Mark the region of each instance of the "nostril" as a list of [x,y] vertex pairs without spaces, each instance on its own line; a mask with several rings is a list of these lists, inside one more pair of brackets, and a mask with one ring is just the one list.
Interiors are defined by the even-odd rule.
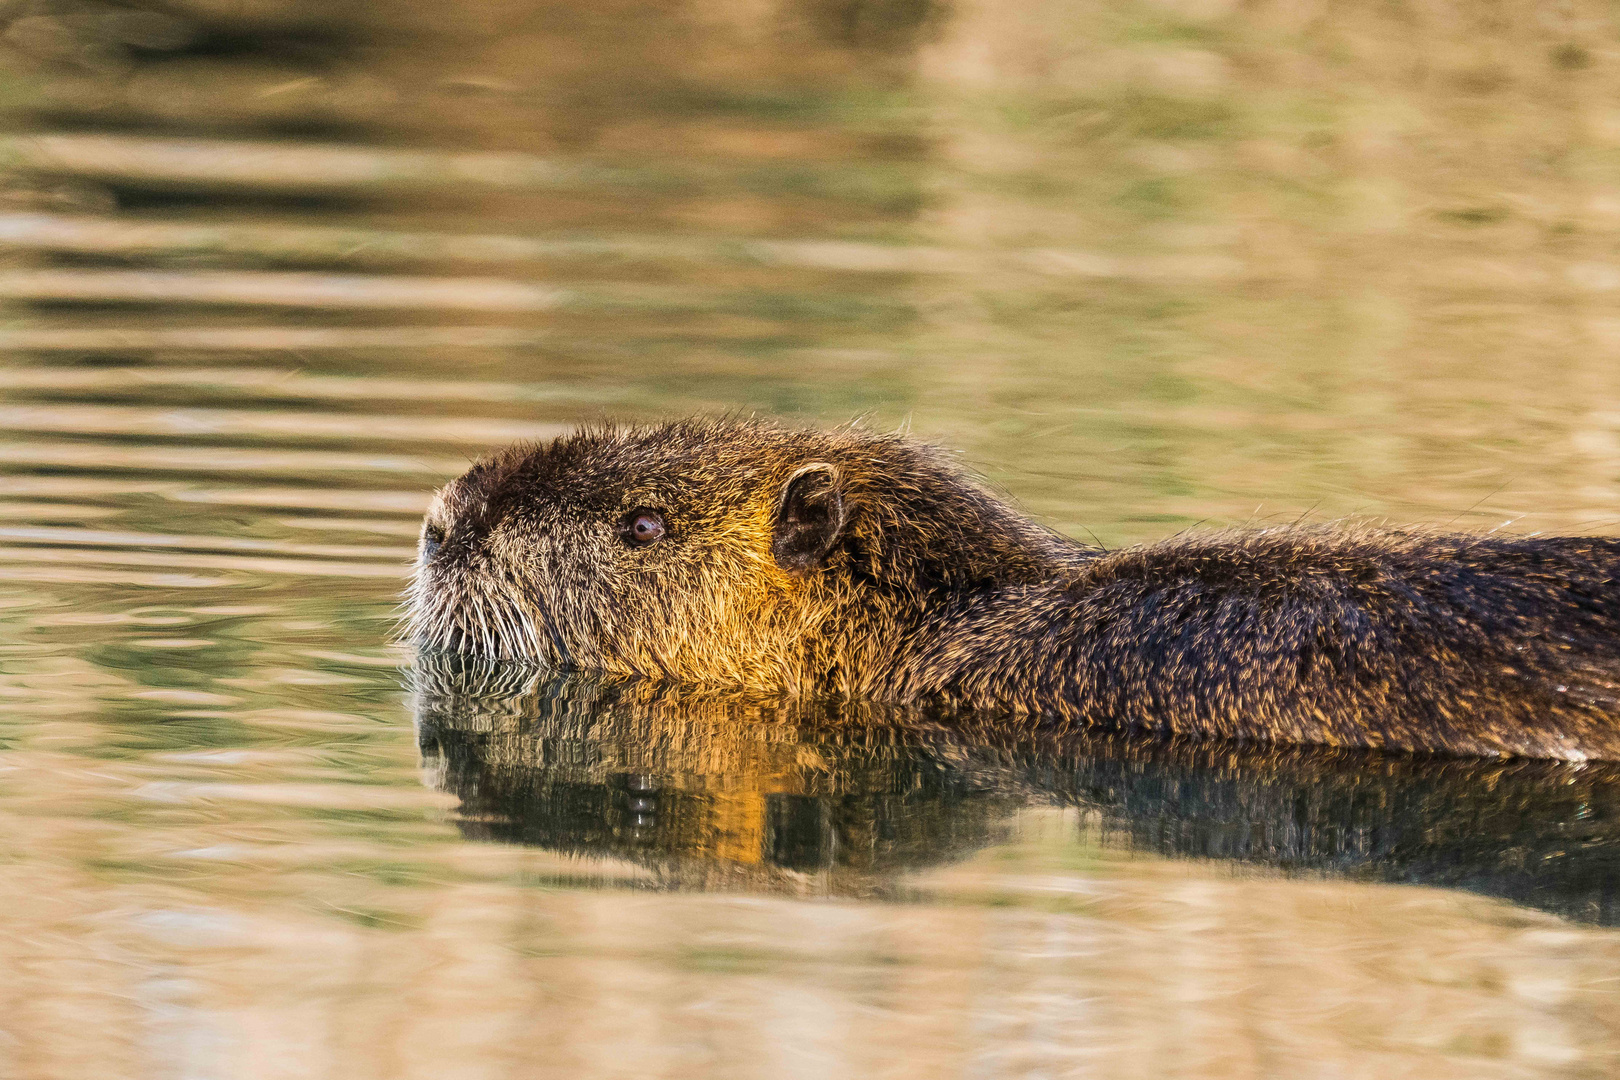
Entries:
[[423,527],[420,550],[423,558],[430,558],[437,552],[444,542],[444,531],[436,525],[429,523]]

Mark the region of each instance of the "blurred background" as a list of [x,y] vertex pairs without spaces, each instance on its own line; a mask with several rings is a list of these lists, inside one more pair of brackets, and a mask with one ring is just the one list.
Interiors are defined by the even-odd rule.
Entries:
[[421,513],[432,490],[489,447],[590,421],[730,410],[909,429],[955,449],[999,490],[1063,532],[1114,546],[1194,526],[1364,516],[1469,528],[1611,532],[1620,524],[1620,20],[1608,3],[1451,0],[466,0],[2,0],[0,31],[0,1076],[64,1076],[1608,1076],[1619,1056],[1620,778],[1603,768],[1416,767],[1356,757],[1171,754],[930,729],[928,717],[785,712],[771,702],[625,698],[517,673],[423,671],[388,640]]

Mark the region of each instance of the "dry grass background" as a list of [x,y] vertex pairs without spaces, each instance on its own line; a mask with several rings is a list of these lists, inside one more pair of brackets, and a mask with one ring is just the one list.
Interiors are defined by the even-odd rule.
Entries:
[[[1614,14],[1604,3],[1311,3],[833,0],[588,5],[521,3],[304,5],[167,3],[144,24],[88,0],[29,0],[7,8],[11,103],[21,124],[136,138],[116,151],[107,142],[14,146],[14,206],[152,216],[153,193],[187,194],[168,216],[217,221],[225,208],[274,228],[343,216],[350,226],[618,239],[594,255],[532,254],[519,276],[742,290],[725,296],[592,295],[553,324],[676,334],[681,382],[598,357],[589,368],[634,390],[620,411],[747,405],[838,420],[860,410],[963,447],[996,479],[1068,530],[1133,541],[1194,521],[1357,512],[1520,528],[1605,529],[1620,519],[1619,298],[1620,55]],[[179,177],[152,140],[176,135],[525,154],[580,172],[573,182],[494,190],[458,171],[442,182],[335,190],[314,158],[276,182]],[[22,304],[59,294],[173,302],[185,282],[142,293],[130,281],[96,280],[80,290],[24,275],[0,284]],[[690,237],[854,244],[790,257],[680,253]],[[141,259],[144,268],[211,264],[208,251],[183,248]],[[225,245],[211,265],[263,266],[261,248]],[[306,265],[356,267],[314,237]],[[395,257],[390,272],[443,268],[444,258]],[[273,283],[244,281],[221,297],[242,304]],[[54,242],[11,240],[30,266]],[[453,259],[465,274],[487,257]]]

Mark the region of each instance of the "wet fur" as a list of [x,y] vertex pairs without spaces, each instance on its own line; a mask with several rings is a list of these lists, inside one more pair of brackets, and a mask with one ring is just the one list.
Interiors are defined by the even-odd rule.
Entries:
[[[1183,735],[1458,753],[1620,759],[1620,539],[1488,536],[1344,527],[1294,527],[1197,534],[1111,553],[1085,546],[1026,520],[965,475],[940,451],[894,435],[797,430],[753,421],[699,420],[659,426],[591,428],[543,446],[517,446],[483,461],[437,496],[409,598],[408,635],[422,645],[625,675],[1029,714],[1066,724]],[[825,550],[784,539],[784,497],[808,469],[837,489],[839,521]],[[640,507],[665,511],[671,532],[657,544],[637,549],[618,536],[617,522]]]

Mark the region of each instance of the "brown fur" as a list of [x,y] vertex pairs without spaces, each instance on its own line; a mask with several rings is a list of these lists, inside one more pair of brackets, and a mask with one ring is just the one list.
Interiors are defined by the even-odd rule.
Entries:
[[[968,478],[939,451],[897,436],[788,429],[759,421],[699,420],[659,426],[591,428],[544,446],[517,446],[484,461],[441,491],[429,513],[411,595],[410,637],[423,645],[623,675],[1029,714],[1068,724],[1169,734],[1456,753],[1620,759],[1620,539],[1465,535],[1336,527],[1206,533],[1112,553],[1080,545],[1023,518]],[[646,548],[623,540],[617,523],[642,507],[663,511],[670,533]]]

